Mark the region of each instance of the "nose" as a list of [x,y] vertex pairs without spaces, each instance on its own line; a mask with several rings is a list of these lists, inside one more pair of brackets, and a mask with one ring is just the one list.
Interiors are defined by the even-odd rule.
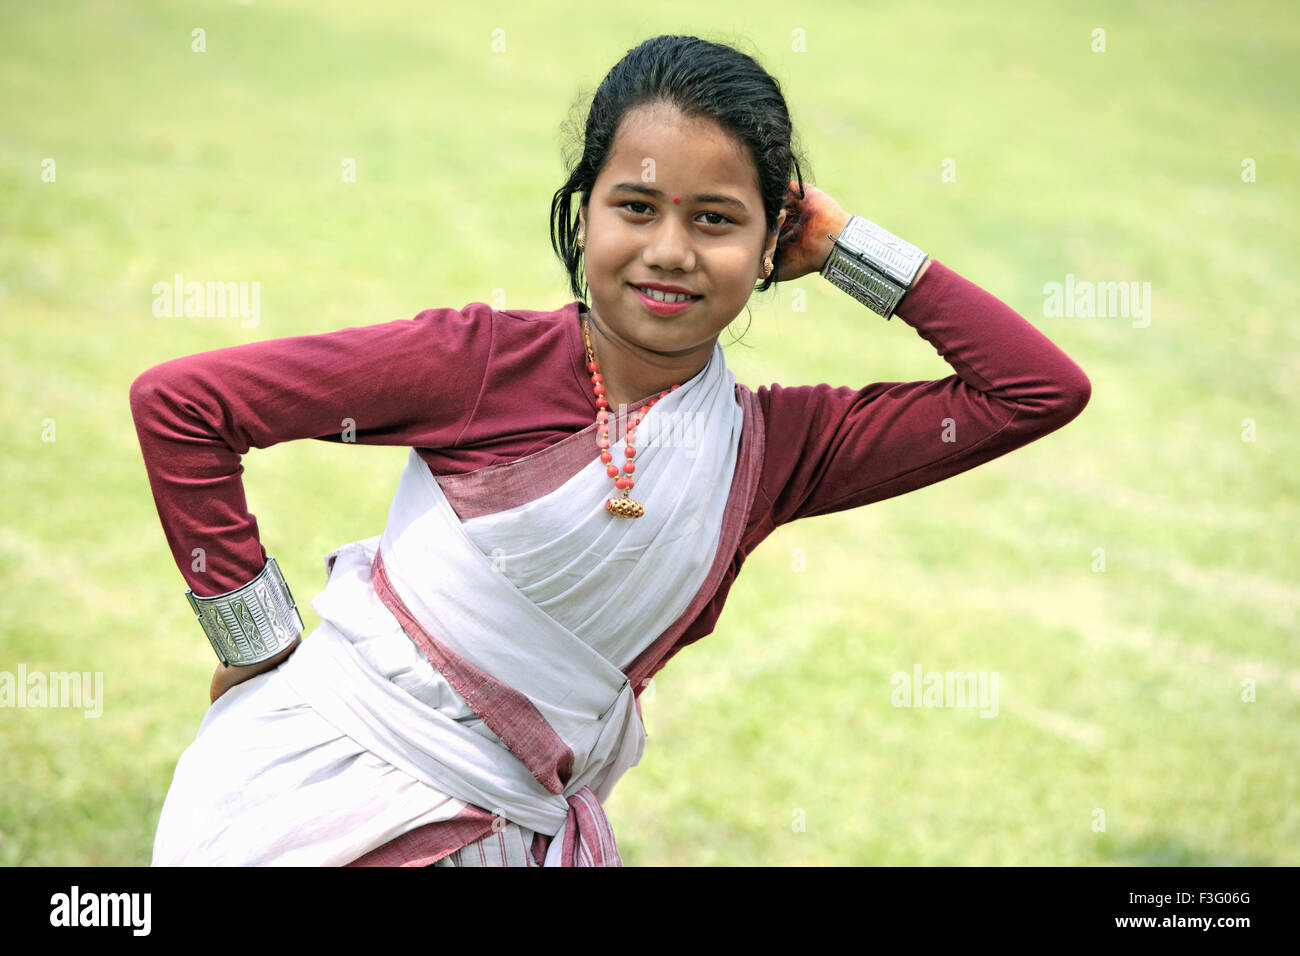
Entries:
[[663,270],[691,272],[695,269],[696,259],[689,224],[683,224],[675,215],[663,215],[651,231],[642,257],[646,266]]

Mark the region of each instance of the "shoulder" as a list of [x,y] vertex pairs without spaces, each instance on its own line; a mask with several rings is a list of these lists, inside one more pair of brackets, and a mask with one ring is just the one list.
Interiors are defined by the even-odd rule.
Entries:
[[572,302],[555,309],[500,309],[481,301],[472,301],[459,308],[444,307],[424,309],[408,321],[418,335],[444,347],[461,346],[456,350],[496,354],[500,350],[511,354],[521,351],[535,354],[559,345],[563,340],[568,324],[576,323],[578,302]]
[[413,320],[429,328],[457,329],[482,335],[525,336],[540,334],[564,328],[566,323],[576,323],[578,315],[578,302],[571,302],[554,309],[499,309],[481,301],[473,301],[460,308],[432,308],[419,312]]
[[581,335],[578,322],[578,302],[574,301],[554,309],[495,309],[483,303],[471,303],[465,307],[466,313],[473,315],[483,328],[490,329],[492,340],[492,363],[495,368],[505,366],[519,372],[527,366],[545,366],[562,365],[571,360],[571,354],[581,351]]
[[554,309],[546,310],[524,309],[505,309],[492,311],[492,320],[496,325],[497,333],[505,339],[513,338],[528,341],[543,339],[551,343],[562,340],[567,335],[577,335],[579,313],[577,300]]
[[[557,324],[570,319],[576,321],[577,317],[578,303],[573,301],[554,309],[546,310],[511,309],[496,310],[495,314],[505,321],[546,325],[551,324]],[[476,306],[483,306],[483,303],[472,303]]]
[[461,308],[443,307],[435,307],[422,310],[407,321],[414,323],[424,332],[435,333],[442,331],[473,335],[490,335],[495,319],[495,311],[485,303],[476,301],[468,303]]

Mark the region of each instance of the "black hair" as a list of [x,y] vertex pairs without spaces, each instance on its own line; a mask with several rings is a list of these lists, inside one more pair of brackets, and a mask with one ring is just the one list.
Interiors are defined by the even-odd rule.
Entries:
[[[570,170],[567,181],[554,195],[551,206],[551,243],[569,276],[571,290],[578,299],[586,301],[585,277],[576,240],[581,223],[572,201],[575,194],[580,196],[579,206],[587,203],[599,173],[606,163],[622,118],[632,108],[661,102],[671,104],[688,117],[712,119],[746,145],[755,165],[768,233],[776,229],[779,214],[791,194],[790,181],[798,182],[797,198],[804,199],[803,180],[787,105],[778,82],[749,55],[729,46],[691,36],[661,35],[645,41],[627,53],[606,75],[595,92],[585,118],[585,135],[578,135],[576,122],[565,124],[574,140],[565,164]],[[792,232],[794,207],[789,208],[782,235]],[[776,268],[756,289],[765,292],[775,280]],[[572,155],[581,150],[575,164]]]

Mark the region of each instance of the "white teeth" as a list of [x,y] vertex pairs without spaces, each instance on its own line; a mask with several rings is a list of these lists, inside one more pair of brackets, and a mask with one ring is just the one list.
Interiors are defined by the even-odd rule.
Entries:
[[671,303],[688,301],[694,298],[694,296],[674,293],[667,293],[657,290],[640,287],[636,287],[639,291],[656,300]]

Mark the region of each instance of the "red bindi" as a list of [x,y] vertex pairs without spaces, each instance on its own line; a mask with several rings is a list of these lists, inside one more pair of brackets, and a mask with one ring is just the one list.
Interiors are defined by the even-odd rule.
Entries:
[[676,204],[680,204],[680,197],[675,196],[672,201]]

